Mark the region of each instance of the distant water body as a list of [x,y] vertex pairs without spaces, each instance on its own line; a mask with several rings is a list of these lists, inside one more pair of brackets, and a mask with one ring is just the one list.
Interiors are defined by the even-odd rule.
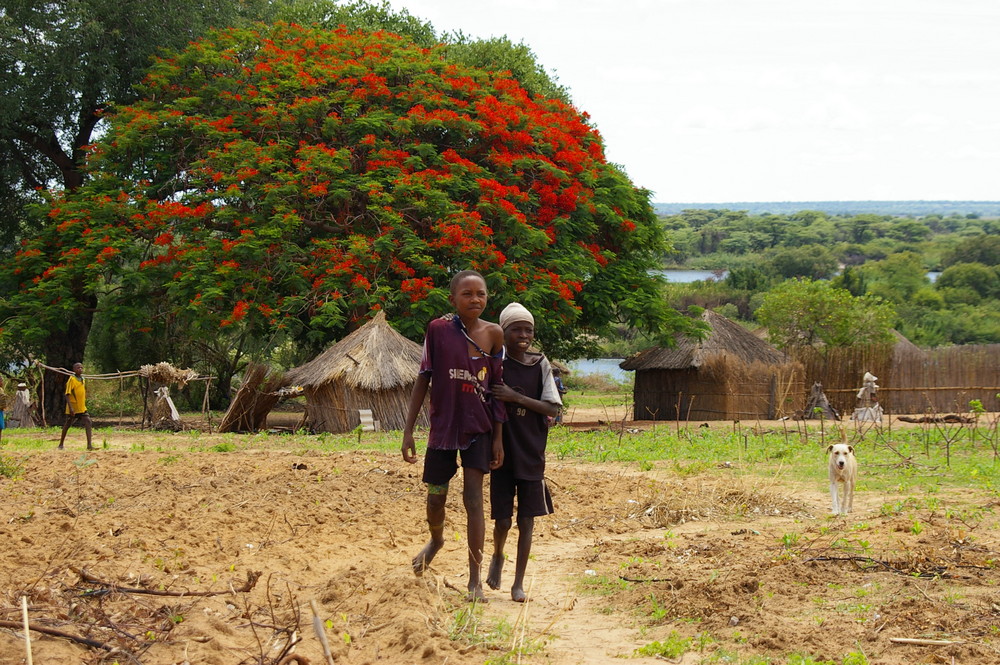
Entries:
[[579,375],[605,374],[620,382],[628,380],[630,373],[620,368],[619,365],[623,360],[622,358],[601,358],[597,359],[582,359],[569,362],[570,371]]
[[721,280],[725,278],[728,273],[726,269],[718,270],[665,269],[652,271],[655,274],[663,276],[668,282],[675,283],[688,283],[696,281]]

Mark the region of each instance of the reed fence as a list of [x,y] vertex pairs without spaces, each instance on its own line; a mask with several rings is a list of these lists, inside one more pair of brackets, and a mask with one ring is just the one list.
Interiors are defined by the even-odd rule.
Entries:
[[856,395],[862,384],[862,376],[867,370],[878,377],[878,401],[887,413],[908,414],[969,412],[971,400],[979,400],[987,411],[1000,411],[1000,344],[956,346],[925,350],[913,346],[896,344],[845,348],[791,350],[790,355],[804,366],[807,386],[820,381],[830,402],[843,414],[850,414],[857,405]]

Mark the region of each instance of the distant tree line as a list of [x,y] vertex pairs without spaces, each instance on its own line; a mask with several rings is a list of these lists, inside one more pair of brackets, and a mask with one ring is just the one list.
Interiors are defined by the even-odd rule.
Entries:
[[[673,307],[706,306],[752,325],[783,320],[789,308],[804,313],[817,302],[847,294],[856,300],[845,307],[889,306],[889,316],[881,309],[868,321],[883,321],[921,346],[978,343],[1000,343],[1000,220],[971,216],[931,214],[915,218],[872,214],[836,215],[806,210],[787,215],[769,214],[755,215],[745,211],[693,209],[660,218],[674,249],[664,257],[664,266],[729,270],[723,280],[667,285],[667,297]],[[785,283],[793,280],[801,283],[823,282],[823,289],[791,288]],[[805,339],[816,342],[815,335],[786,336],[786,344]],[[838,344],[849,344],[851,339],[840,330]]]
[[867,214],[920,217],[929,215],[995,217],[1000,217],[1000,201],[973,201],[951,200],[929,201],[919,200],[841,201],[757,202],[731,202],[715,204],[697,203],[653,203],[654,209],[658,215],[675,215],[687,210],[710,210],[714,209],[739,210],[756,215],[769,214],[791,215],[803,210],[812,210],[819,211],[832,215],[852,215]]

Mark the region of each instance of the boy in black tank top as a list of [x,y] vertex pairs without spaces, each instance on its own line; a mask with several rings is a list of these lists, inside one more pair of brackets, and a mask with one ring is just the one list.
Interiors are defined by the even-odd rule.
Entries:
[[491,386],[494,395],[507,405],[507,420],[503,429],[503,465],[490,473],[491,516],[494,520],[494,550],[488,572],[487,583],[492,589],[499,589],[504,561],[504,547],[512,522],[515,496],[517,500],[517,523],[519,532],[514,582],[510,590],[513,601],[524,602],[528,599],[522,584],[530,552],[533,533],[534,517],[553,513],[551,497],[544,483],[545,459],[549,417],[554,417],[560,413],[561,399],[553,378],[550,363],[544,355],[528,351],[534,337],[534,320],[530,312],[519,303],[511,303],[501,313],[500,324],[503,329],[506,354],[503,365],[503,384]]

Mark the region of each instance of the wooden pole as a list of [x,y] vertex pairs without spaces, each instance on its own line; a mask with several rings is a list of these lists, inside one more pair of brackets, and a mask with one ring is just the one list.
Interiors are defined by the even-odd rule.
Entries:
[[209,394],[210,392],[211,376],[206,381],[206,387],[203,402],[203,413],[206,417],[207,420],[209,433],[212,433],[212,425]]
[[47,423],[45,407],[45,392],[44,369],[40,369],[40,386],[41,390],[40,401],[40,409],[41,423],[42,427],[47,427]]
[[24,628],[24,635],[26,654],[26,661],[27,665],[33,665],[28,616],[27,596],[22,596],[21,599],[22,613],[22,617]]
[[333,658],[324,628],[322,619],[319,615],[317,603],[314,599],[310,599],[310,604],[313,615],[313,623],[314,629],[322,647],[323,653],[328,665],[335,665]]

